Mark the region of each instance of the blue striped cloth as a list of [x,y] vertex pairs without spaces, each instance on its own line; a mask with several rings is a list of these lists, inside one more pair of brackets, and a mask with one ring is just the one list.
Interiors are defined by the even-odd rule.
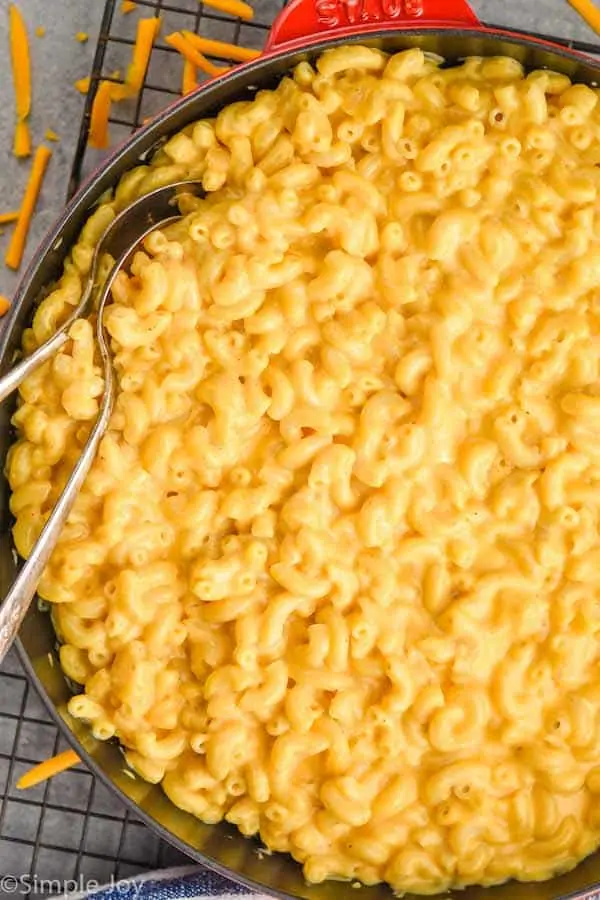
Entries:
[[[196,866],[159,871],[120,881],[114,881],[110,884],[99,887],[90,885],[87,891],[76,893],[65,893],[48,900],[202,900],[207,897],[216,900],[271,900],[266,894],[252,892],[207,869]],[[565,895],[561,900],[600,900],[600,892],[597,885],[586,891]]]
[[208,897],[217,900],[269,900],[266,895],[251,892],[211,871],[197,866],[160,871],[116,882],[103,886],[89,885],[88,890],[81,893],[62,895],[65,900],[194,900]]

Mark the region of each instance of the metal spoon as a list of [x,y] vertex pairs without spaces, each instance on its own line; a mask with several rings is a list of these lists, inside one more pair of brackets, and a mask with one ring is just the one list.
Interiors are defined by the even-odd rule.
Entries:
[[98,298],[96,329],[96,336],[104,371],[104,396],[97,419],[77,462],[29,557],[20,570],[12,586],[0,606],[0,664],[15,639],[29,606],[35,595],[39,581],[47,565],[78,494],[92,466],[99,445],[109,423],[115,401],[115,375],[104,325],[103,315],[116,275],[130,264],[139,245],[158,225],[165,226],[182,219],[181,213],[172,215],[179,196],[184,193],[196,196],[204,192],[199,181],[188,181],[169,185],[146,195],[123,211],[113,221],[103,235],[95,250],[88,281],[78,306],[61,329],[31,355],[0,380],[0,400],[4,399],[33,371],[60,349],[68,340],[68,330],[75,320],[92,312],[99,259],[105,253],[110,253],[116,260]]
[[128,248],[136,244],[154,227],[173,215],[178,197],[183,194],[199,195],[204,193],[201,182],[194,180],[178,182],[155,190],[137,200],[117,215],[103,234],[95,249],[88,278],[79,304],[58,331],[30,355],[21,361],[0,379],[0,403],[10,395],[22,382],[25,378],[56,353],[68,340],[68,332],[71,326],[78,318],[85,317],[91,312],[99,262],[105,252],[116,258]]

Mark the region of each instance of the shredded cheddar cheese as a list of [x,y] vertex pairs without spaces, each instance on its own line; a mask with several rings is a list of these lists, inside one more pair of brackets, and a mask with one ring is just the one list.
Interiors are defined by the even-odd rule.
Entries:
[[10,307],[10,300],[6,297],[0,294],[0,316],[4,316]]
[[78,80],[74,83],[75,88],[81,93],[85,95],[89,92],[90,84],[90,76],[85,77]]
[[197,85],[197,70],[195,65],[188,59],[184,58],[182,78],[182,94],[187,95],[196,89]]
[[147,70],[153,46],[160,28],[160,17],[139,19],[135,44],[133,49],[132,60],[128,68],[124,84],[113,86],[112,99],[120,100],[135,96],[141,89]]
[[17,220],[19,216],[19,211],[18,210],[14,211],[10,211],[5,213],[0,213],[0,224],[8,224],[13,222]]
[[74,750],[69,749],[35,766],[24,774],[17,782],[16,787],[21,790],[30,788],[78,764],[81,760]]
[[[124,100],[137,95],[141,90],[148,67],[153,46],[160,29],[161,19],[156,17],[139,20],[131,62],[128,67],[124,83],[115,84],[112,80],[103,80],[98,87],[92,106],[88,144],[97,149],[106,149],[109,145],[108,126],[112,102]],[[84,94],[83,88],[89,89],[89,78],[85,86],[85,80],[76,83],[76,87]],[[115,79],[119,77],[119,73],[115,71],[110,78]]]
[[52,155],[52,151],[43,145],[36,150],[29,178],[16,224],[5,258],[6,265],[12,269],[18,269],[21,263],[26,240],[29,230],[33,213],[41,188],[48,163]]
[[237,61],[250,61],[261,57],[261,52],[253,49],[203,37],[187,30],[182,31],[184,36],[196,49],[205,54],[218,56]]
[[45,36],[46,32],[46,31],[45,27],[41,26],[37,26],[35,30],[35,33],[36,37],[41,38]]
[[165,38],[165,43],[178,51],[187,60],[199,69],[212,77],[220,75],[227,71],[227,68],[217,66],[211,62],[198,50],[193,46],[181,32],[176,32],[169,35]]
[[76,40],[81,43],[85,43],[89,40],[89,36],[87,33],[83,32],[78,32],[76,35]]
[[600,10],[592,0],[567,0],[570,4],[596,33],[600,34]]
[[51,142],[58,142],[60,139],[58,135],[52,129],[48,128],[45,133],[45,139]]
[[241,0],[203,0],[204,5],[230,15],[235,16],[247,20],[251,20],[254,16],[254,10],[246,3]]
[[31,139],[27,121],[31,107],[31,75],[29,45],[26,28],[23,18],[16,4],[9,4],[9,35],[12,67],[16,104],[16,115],[17,119],[14,138],[13,151],[18,158],[29,156],[31,152]]
[[31,139],[28,125],[25,121],[19,120],[16,125],[13,149],[14,155],[19,158],[24,158],[30,156],[31,152]]
[[137,3],[132,0],[122,0],[120,10],[122,14],[129,14],[137,8]]
[[103,80],[99,85],[92,106],[89,134],[89,143],[93,148],[100,149],[105,149],[109,146],[108,124],[115,85],[111,81]]

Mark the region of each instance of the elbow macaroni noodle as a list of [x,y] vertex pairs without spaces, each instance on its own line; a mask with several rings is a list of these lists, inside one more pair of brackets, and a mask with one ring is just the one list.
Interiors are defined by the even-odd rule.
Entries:
[[[134,771],[163,787],[174,803],[210,824],[224,819],[302,862],[309,882],[334,877],[389,883],[396,891],[431,894],[454,886],[543,879],[569,869],[600,844],[600,145],[599,92],[547,70],[525,74],[514,59],[474,58],[448,69],[414,49],[389,57],[376,49],[356,46],[332,49],[250,102],[236,103],[170,139],[150,163],[130,171],[90,218],[56,288],[40,305],[23,342],[27,352],[49,336],[78,301],[95,242],[114,215],[143,192],[189,176],[203,179],[206,199],[183,198],[184,220],[148,238],[128,274],[120,273],[107,314],[120,390],[111,425],[38,591],[52,606],[63,669],[85,689],[68,706],[101,739],[117,736]],[[103,393],[91,322],[75,323],[68,346],[23,383],[8,466],[16,548],[26,558],[84,443]]]

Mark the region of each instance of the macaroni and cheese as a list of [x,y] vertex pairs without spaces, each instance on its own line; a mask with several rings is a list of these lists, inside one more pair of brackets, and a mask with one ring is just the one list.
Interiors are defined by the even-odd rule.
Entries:
[[[600,108],[597,91],[551,71],[524,72],[511,58],[473,58],[448,69],[416,49],[390,56],[364,45],[332,49],[251,101],[234,104],[172,137],[151,162],[130,172],[90,217],[55,289],[41,304],[23,342],[27,352],[49,337],[78,301],[98,237],[117,212],[142,193],[185,177],[202,178],[206,198],[182,197],[183,220],[149,236],[127,273],[120,272],[106,316],[119,382],[118,400],[108,432],[38,591],[52,606],[64,672],[84,688],[68,705],[102,740],[117,736],[132,768],[205,823],[227,821],[302,862],[308,881],[346,877],[425,895],[465,885],[544,879],[572,867],[600,844]],[[27,557],[95,421],[103,386],[91,321],[80,320],[71,328],[69,345],[23,383],[8,466],[16,548]]]

